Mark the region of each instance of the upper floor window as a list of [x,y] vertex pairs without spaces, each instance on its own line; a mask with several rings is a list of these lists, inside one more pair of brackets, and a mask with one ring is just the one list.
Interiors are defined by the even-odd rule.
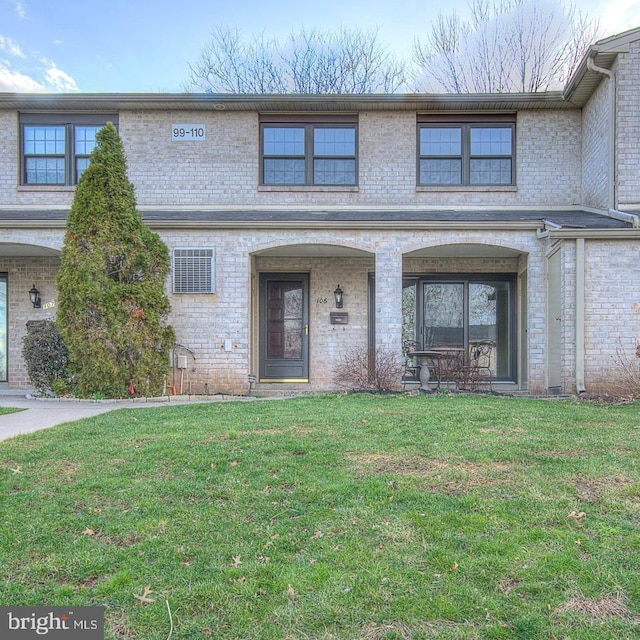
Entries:
[[22,140],[21,151],[21,184],[30,185],[58,185],[62,186],[75,185],[88,165],[91,152],[95,145],[95,134],[109,121],[117,125],[117,115],[93,115],[45,114],[20,114]]
[[492,122],[488,119],[483,121],[458,123],[441,121],[419,123],[419,161],[418,184],[425,186],[454,186],[511,185],[515,184],[514,167],[514,145],[515,123],[502,121]]
[[288,121],[272,117],[269,122],[265,122],[264,117],[261,125],[261,161],[260,182],[264,185],[282,185],[337,186],[357,184],[357,125],[354,117],[336,119],[328,118],[315,122],[307,122],[303,118],[291,116]]

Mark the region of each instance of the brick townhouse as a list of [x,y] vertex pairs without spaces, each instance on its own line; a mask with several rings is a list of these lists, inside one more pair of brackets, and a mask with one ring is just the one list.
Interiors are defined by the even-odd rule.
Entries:
[[[55,317],[57,300],[55,283],[67,215],[79,175],[87,165],[96,130],[108,121],[116,123],[127,153],[129,173],[145,222],[162,236],[174,260],[167,286],[178,343],[171,382],[194,393],[246,393],[252,375],[260,392],[333,390],[335,365],[349,349],[401,353],[403,341],[414,340],[422,350],[447,344],[466,349],[480,339],[491,342],[493,388],[534,393],[606,391],[619,382],[618,354],[634,359],[640,324],[640,28],[598,41],[591,47],[563,91],[528,94],[458,95],[380,95],[0,94],[0,386],[29,387],[21,351],[27,322]],[[32,304],[30,290],[39,292],[40,306]]]

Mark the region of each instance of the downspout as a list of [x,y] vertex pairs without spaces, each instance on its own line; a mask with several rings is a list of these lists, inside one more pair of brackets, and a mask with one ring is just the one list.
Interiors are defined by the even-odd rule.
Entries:
[[[609,94],[609,107],[610,111],[609,128],[609,152],[608,207],[609,211],[617,211],[615,180],[615,148],[616,126],[616,91],[615,74],[610,70],[596,65],[591,56],[587,58],[587,70],[604,75],[609,79],[609,84],[608,88]],[[592,54],[596,55],[597,51]]]
[[584,306],[585,292],[584,288],[585,282],[585,238],[576,238],[576,254],[575,258],[576,270],[575,280],[576,296],[575,335],[575,340],[576,360],[575,364],[576,372],[576,390],[579,394],[586,391],[585,382],[585,342],[584,335],[585,321]]

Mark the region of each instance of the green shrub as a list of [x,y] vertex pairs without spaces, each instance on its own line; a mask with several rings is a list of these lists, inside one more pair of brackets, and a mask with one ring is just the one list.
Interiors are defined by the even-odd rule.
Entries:
[[44,395],[59,395],[60,391],[66,388],[68,390],[67,370],[68,362],[68,350],[64,341],[58,330],[55,322],[50,320],[27,322],[27,334],[23,339],[23,347],[22,354],[27,366],[30,381],[37,391]]

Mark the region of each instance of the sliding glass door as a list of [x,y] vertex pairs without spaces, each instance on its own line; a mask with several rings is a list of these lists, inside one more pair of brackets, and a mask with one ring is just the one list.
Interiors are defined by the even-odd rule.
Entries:
[[424,276],[406,277],[403,284],[403,340],[415,340],[425,349],[436,348],[471,349],[476,345],[489,345],[492,375],[499,380],[515,380],[516,329],[515,318],[515,277],[511,275],[486,275],[445,276],[431,277]]

